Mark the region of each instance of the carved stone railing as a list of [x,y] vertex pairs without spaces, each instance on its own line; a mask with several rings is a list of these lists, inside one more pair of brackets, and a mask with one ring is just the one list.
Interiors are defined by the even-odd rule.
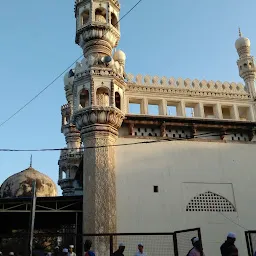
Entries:
[[171,78],[154,76],[152,77],[148,75],[144,76],[140,75],[135,76],[131,74],[127,74],[127,82],[128,86],[142,86],[149,87],[170,89],[179,90],[184,91],[182,92],[189,91],[194,92],[195,95],[198,91],[200,96],[203,91],[203,96],[207,95],[214,96],[219,96],[217,94],[221,94],[221,96],[227,96],[233,94],[243,98],[251,98],[245,87],[242,83],[236,83],[232,82],[232,83],[225,82],[223,83],[219,81],[213,82],[215,81],[208,81],[204,80],[200,81],[196,79],[195,80],[185,79],[185,80],[180,78],[176,79],[172,77]]

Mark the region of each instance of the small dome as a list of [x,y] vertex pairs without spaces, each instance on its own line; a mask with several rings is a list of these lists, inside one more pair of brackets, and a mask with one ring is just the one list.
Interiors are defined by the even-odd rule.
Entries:
[[31,167],[29,167],[23,171],[15,174],[6,179],[3,183],[0,190],[1,196],[1,197],[6,198],[24,197],[28,197],[32,195],[32,184],[35,179],[36,183],[36,196],[39,197],[48,197],[57,196],[57,188],[55,184],[49,177],[44,174],[43,174]]
[[107,22],[105,16],[104,16],[100,14],[96,14],[95,17],[96,22],[106,23]]
[[245,46],[246,47],[250,47],[250,41],[249,39],[244,37],[241,37],[237,39],[235,43],[236,50],[237,49],[238,49]]
[[117,50],[114,54],[113,58],[114,58],[115,61],[125,61],[126,60],[126,56],[124,52],[120,50]]

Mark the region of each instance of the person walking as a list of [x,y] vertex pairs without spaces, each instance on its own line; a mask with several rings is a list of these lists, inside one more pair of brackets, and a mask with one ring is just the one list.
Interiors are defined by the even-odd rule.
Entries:
[[142,243],[139,243],[138,246],[138,252],[134,255],[137,256],[147,256],[145,252],[144,251],[144,247]]
[[227,234],[227,240],[222,244],[220,248],[221,254],[223,256],[238,256],[238,250],[236,246],[235,245],[236,238],[236,234],[231,232]]
[[68,256],[68,250],[69,249],[65,248],[61,251],[63,252],[63,256]]
[[69,245],[69,252],[68,256],[76,256],[76,253],[74,251],[74,245]]
[[204,254],[202,244],[199,238],[197,237],[195,237],[191,239],[192,244],[194,247],[188,252],[187,256],[204,256]]
[[84,244],[84,246],[85,256],[95,256],[95,253],[91,251],[92,243],[92,241],[88,240],[86,240]]
[[119,247],[117,251],[113,253],[113,256],[124,256],[124,253],[123,255],[125,248],[125,246],[122,242],[121,244],[120,242]]

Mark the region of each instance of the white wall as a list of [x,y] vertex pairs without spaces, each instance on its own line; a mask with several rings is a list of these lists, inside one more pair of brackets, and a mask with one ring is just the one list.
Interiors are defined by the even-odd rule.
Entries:
[[[235,232],[238,237],[236,243],[242,255],[247,255],[244,233],[244,229],[236,225],[232,221],[248,229],[256,229],[256,194],[256,173],[254,164],[256,145],[251,144],[233,143],[207,142],[183,141],[173,141],[148,144],[116,147],[117,197],[118,232],[170,232],[183,229],[201,227],[202,231],[204,249],[206,255],[220,255],[219,249],[228,232]],[[186,212],[186,205],[195,196],[208,190],[226,198],[236,207],[237,211],[233,213],[225,212]],[[119,138],[117,144],[138,142],[138,139],[131,139]],[[153,185],[159,186],[159,193],[153,193]]]

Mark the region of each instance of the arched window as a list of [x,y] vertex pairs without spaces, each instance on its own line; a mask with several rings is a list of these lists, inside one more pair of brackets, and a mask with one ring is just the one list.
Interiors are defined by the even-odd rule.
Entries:
[[115,92],[115,107],[118,107],[116,108],[121,109],[121,98],[119,93],[117,92]]
[[222,196],[219,195],[209,191],[208,192],[202,193],[193,198],[188,204],[186,208],[186,211],[190,211],[211,212],[236,212],[236,210],[233,204],[228,200]]
[[89,10],[86,10],[82,12],[81,17],[81,23],[82,27],[84,25],[86,25],[86,24],[89,20]]
[[67,177],[66,171],[62,171],[62,179],[66,179]]
[[97,105],[102,106],[109,106],[109,90],[106,88],[100,87],[102,88],[98,88],[96,93]]
[[117,30],[118,28],[118,21],[116,15],[113,13],[111,13],[111,23]]
[[105,9],[101,7],[102,8],[97,8],[95,11],[95,21],[98,22],[104,23],[108,22],[106,20],[106,11]]
[[80,106],[83,108],[87,107],[88,105],[89,107],[89,94],[88,90],[84,89],[82,89],[80,93]]

